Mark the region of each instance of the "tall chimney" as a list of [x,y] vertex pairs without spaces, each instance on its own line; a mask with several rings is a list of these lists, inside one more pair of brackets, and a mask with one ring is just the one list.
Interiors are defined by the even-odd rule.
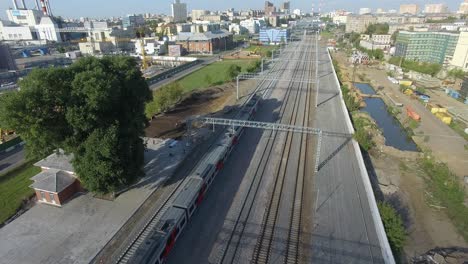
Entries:
[[36,10],[40,10],[40,5],[38,1],[39,0],[35,0],[35,6]]
[[41,4],[42,11],[45,16],[49,15],[47,13],[47,9],[45,4],[45,0],[40,0]]
[[17,11],[18,7],[16,0],[12,0],[15,11],[16,9]]
[[22,0],[22,8],[26,10],[27,8],[25,2],[25,0]]

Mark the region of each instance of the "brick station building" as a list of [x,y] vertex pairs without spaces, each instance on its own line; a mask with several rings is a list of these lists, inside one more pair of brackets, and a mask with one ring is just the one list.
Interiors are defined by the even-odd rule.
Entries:
[[203,33],[185,32],[180,32],[177,38],[176,43],[182,46],[182,47],[186,53],[191,53],[212,54],[227,50],[233,48],[233,38],[232,33],[225,30],[218,30],[216,31],[208,31]]
[[67,155],[61,150],[34,164],[42,169],[42,171],[30,179],[35,182],[29,187],[34,188],[38,202],[61,207],[64,203],[76,194],[84,191],[77,177],[71,164],[72,155]]

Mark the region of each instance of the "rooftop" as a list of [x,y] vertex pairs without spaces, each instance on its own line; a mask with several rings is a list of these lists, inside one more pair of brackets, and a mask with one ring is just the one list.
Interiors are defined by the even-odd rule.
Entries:
[[53,192],[58,193],[62,191],[69,186],[75,182],[76,178],[70,174],[61,170],[52,169],[45,171],[38,174],[31,178],[34,182],[30,187],[41,190],[49,192]]
[[43,168],[61,170],[68,172],[74,173],[74,169],[71,163],[71,161],[73,158],[73,154],[65,154],[63,150],[59,150],[59,151],[54,153],[42,160],[34,164],[35,166]]
[[205,41],[217,38],[223,38],[231,35],[233,34],[225,30],[220,30],[218,31],[210,31],[202,33],[182,32],[179,33],[178,37],[178,41]]

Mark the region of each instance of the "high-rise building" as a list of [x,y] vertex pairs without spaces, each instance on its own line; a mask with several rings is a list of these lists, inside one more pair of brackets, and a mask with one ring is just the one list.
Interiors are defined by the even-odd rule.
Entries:
[[440,4],[426,4],[425,6],[424,13],[428,14],[439,13],[448,13],[448,9],[447,5],[443,3],[438,3]]
[[126,17],[122,18],[122,24],[123,28],[136,27],[144,25],[145,23],[144,19],[142,15],[127,15]]
[[9,46],[0,43],[0,58],[2,58],[0,61],[0,72],[4,71],[17,70],[16,64],[14,59],[11,53]]
[[287,1],[285,2],[284,2],[281,4],[280,11],[286,14],[289,14],[290,12],[290,3],[291,2]]
[[462,14],[468,14],[468,0],[466,0],[460,4],[459,9],[457,13]]
[[176,22],[186,22],[187,18],[187,7],[186,3],[181,3],[180,0],[175,0],[173,4],[171,4],[173,21]]
[[407,14],[416,15],[418,13],[419,9],[418,5],[416,4],[402,4],[401,6],[400,4],[400,9],[399,13],[402,14]]
[[369,14],[373,11],[369,8],[360,8],[359,11],[359,15]]
[[360,33],[364,33],[366,30],[369,24],[373,24],[377,23],[377,19],[375,16],[369,15],[359,15],[361,16],[354,15],[350,15],[347,17],[346,26],[346,33],[352,33],[350,32]]
[[276,12],[276,8],[273,3],[269,2],[270,1],[265,1],[265,5],[264,12],[265,10],[265,15],[271,15]]
[[411,60],[441,64],[445,63],[449,63],[452,61],[459,38],[459,33],[439,32],[420,32],[400,31],[397,37],[395,45],[396,48],[395,55],[401,57]]
[[199,20],[204,16],[209,14],[209,11],[205,10],[192,10],[192,21]]

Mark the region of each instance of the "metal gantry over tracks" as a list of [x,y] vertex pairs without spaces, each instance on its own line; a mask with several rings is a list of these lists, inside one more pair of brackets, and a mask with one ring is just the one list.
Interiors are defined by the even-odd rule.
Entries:
[[353,136],[350,134],[324,131],[320,129],[301,126],[283,124],[279,123],[264,122],[244,120],[230,119],[221,118],[205,117],[199,117],[197,118],[190,121],[192,122],[200,122],[204,124],[227,126],[231,127],[234,129],[237,127],[243,127],[259,129],[278,131],[284,132],[303,133],[310,134],[318,136],[318,142],[316,152],[315,168],[315,172],[318,172],[319,166],[319,160],[321,148],[322,136],[327,136],[349,138]]

